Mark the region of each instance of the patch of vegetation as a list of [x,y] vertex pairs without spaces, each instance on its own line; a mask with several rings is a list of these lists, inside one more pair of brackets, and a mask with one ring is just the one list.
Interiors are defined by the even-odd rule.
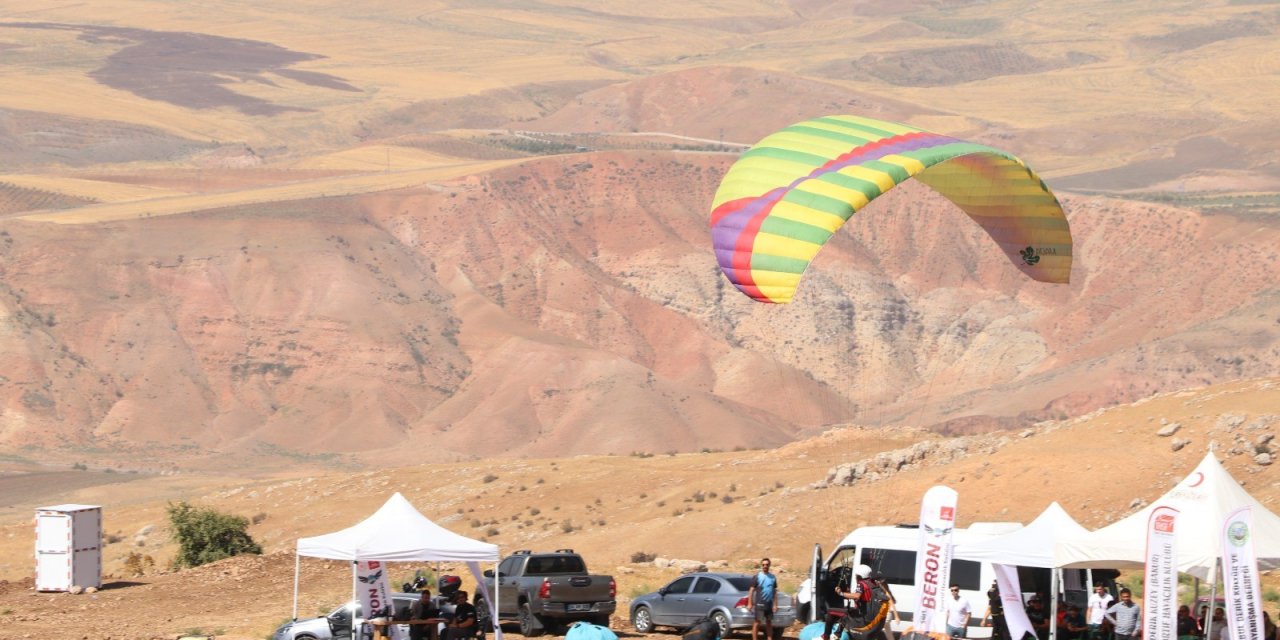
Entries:
[[183,501],[176,504],[171,503],[165,508],[179,545],[179,550],[172,563],[177,567],[193,567],[245,553],[262,554],[262,549],[246,531],[250,521],[244,517],[221,513],[211,508],[200,508]]
[[642,551],[631,553],[630,561],[633,563],[648,563],[653,562],[656,558],[656,554]]
[[255,447],[255,452],[265,455],[290,459],[301,462],[311,462],[334,463],[342,461],[342,455],[335,453],[318,453],[312,454],[286,449],[270,443],[258,443]]
[[1245,193],[1241,194],[1216,192],[1153,192],[1131,193],[1094,192],[1100,195],[1118,199],[1162,204],[1199,211],[1207,215],[1220,214],[1269,218],[1275,221],[1280,221],[1280,193]]
[[957,18],[947,18],[923,16],[907,16],[904,20],[918,25],[933,32],[945,34],[954,37],[973,37],[985,34],[997,29],[1002,25],[999,20],[992,18],[975,18],[971,19]]
[[140,577],[155,566],[155,561],[150,555],[146,555],[135,552],[130,552],[126,557],[124,564],[124,569],[127,575],[134,577]]
[[284,378],[289,378],[298,367],[279,362],[246,361],[232,365],[231,370],[233,378],[239,379],[254,374],[261,375],[274,374]]

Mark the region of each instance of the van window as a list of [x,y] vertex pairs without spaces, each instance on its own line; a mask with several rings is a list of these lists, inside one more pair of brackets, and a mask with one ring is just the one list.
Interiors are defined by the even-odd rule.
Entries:
[[854,564],[854,558],[855,548],[851,547],[842,547],[837,550],[827,564],[828,570],[833,570],[839,567],[846,566],[852,566]]
[[[861,552],[861,563],[869,566],[873,571],[879,572],[889,584],[913,585],[917,552],[888,549],[864,548]],[[980,586],[980,563],[966,560],[953,560],[951,568],[951,581],[966,590],[977,590]]]

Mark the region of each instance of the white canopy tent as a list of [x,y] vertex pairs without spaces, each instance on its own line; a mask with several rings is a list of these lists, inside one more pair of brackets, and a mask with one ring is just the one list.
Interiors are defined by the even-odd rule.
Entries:
[[1056,637],[1056,626],[1060,570],[1056,564],[1055,553],[1055,543],[1062,538],[1087,535],[1089,531],[1073,519],[1057,502],[1053,502],[1033,521],[1025,527],[1004,535],[957,546],[954,552],[954,558],[988,563],[1052,569],[1050,610],[1051,638]]
[[[388,562],[458,561],[466,563],[491,608],[496,608],[496,602],[485,592],[479,561],[498,562],[500,558],[498,546],[462,536],[439,526],[422,514],[397,492],[376,512],[361,522],[340,531],[298,540],[295,562],[294,601],[293,617],[296,621],[298,595],[300,560],[302,556],[346,561],[373,560]],[[497,616],[491,614],[490,619],[497,625]],[[501,634],[495,629],[496,638],[501,639]]]
[[1089,531],[1076,522],[1057,502],[1053,502],[1030,524],[1010,533],[957,546],[954,558],[988,563],[1044,568],[1055,568],[1054,544],[1059,538],[1086,535]]
[[1261,569],[1280,567],[1280,518],[1252,497],[1222,466],[1211,451],[1186,478],[1146,508],[1124,519],[1091,533],[1059,538],[1055,546],[1054,559],[1056,566],[1078,568],[1139,568],[1144,566],[1147,526],[1150,514],[1157,506],[1169,506],[1179,511],[1177,534],[1177,565],[1179,571],[1212,583],[1216,580],[1215,571],[1222,551],[1221,530],[1228,514],[1239,507],[1251,506],[1255,552]]

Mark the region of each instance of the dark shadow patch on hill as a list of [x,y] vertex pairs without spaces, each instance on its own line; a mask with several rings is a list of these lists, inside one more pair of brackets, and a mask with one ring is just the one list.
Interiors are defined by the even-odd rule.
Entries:
[[36,165],[59,164],[73,166],[120,162],[173,160],[218,147],[217,143],[196,141],[172,135],[155,128],[116,121],[88,119],[31,111],[0,109],[0,165],[10,170]]
[[897,86],[925,87],[946,86],[982,80],[999,76],[1034,74],[1097,62],[1100,58],[1080,52],[1070,52],[1060,59],[1046,59],[1033,56],[1012,44],[993,44],[989,45],[967,45],[916,50],[879,54],[868,54],[856,59],[831,62],[814,70],[824,76],[847,80],[865,80],[874,78]]
[[338,77],[323,73],[290,69],[293,64],[325,58],[320,55],[293,51],[272,43],[189,32],[156,31],[133,28],[34,22],[30,23],[5,23],[4,27],[74,31],[85,42],[123,47],[106,58],[106,65],[88,74],[100,83],[141,97],[195,109],[231,107],[247,115],[271,116],[292,111],[312,111],[306,108],[277,104],[264,99],[235,92],[224,85],[238,81],[278,86],[271,76],[327,89],[355,92],[361,91]]
[[527,121],[542,117],[559,109],[583,93],[607,84],[605,81],[580,81],[576,82],[542,83],[486,91],[479,94],[416,102],[362,123],[357,135],[366,140],[452,129],[480,129],[503,128],[513,121]]
[[1207,168],[1222,169],[1239,169],[1247,167],[1248,161],[1238,148],[1218,138],[1209,136],[1198,136],[1178,142],[1171,157],[1144,160],[1104,170],[1055,178],[1052,182],[1055,188],[1078,190],[1119,190],[1143,188]]
[[1280,19],[1280,13],[1268,15],[1256,14],[1249,17],[1235,18],[1207,25],[1182,28],[1157,36],[1135,38],[1133,42],[1136,47],[1154,54],[1161,55],[1188,51],[1219,42],[1240,38],[1263,36],[1271,35]]

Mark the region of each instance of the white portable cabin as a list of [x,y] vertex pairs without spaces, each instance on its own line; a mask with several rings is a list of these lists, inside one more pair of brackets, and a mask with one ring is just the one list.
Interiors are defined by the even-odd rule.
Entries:
[[[916,597],[914,577],[916,555],[919,544],[919,528],[914,525],[861,527],[848,534],[823,563],[820,546],[815,545],[811,577],[802,584],[797,595],[798,607],[812,603],[814,598],[812,585],[816,576],[844,565],[866,564],[883,576],[893,594],[901,622],[891,622],[886,628],[895,637],[910,625]],[[986,591],[994,579],[994,570],[990,563],[953,559],[951,578],[961,586],[961,593],[972,606],[972,616],[966,638],[987,638],[991,636],[991,628],[978,626],[987,605]],[[1021,523],[999,523],[977,522],[966,528],[956,528],[953,533],[953,543],[957,546],[1003,535],[1022,528]]]
[[66,504],[37,508],[35,519],[36,541],[36,574],[35,583],[37,591],[68,591],[74,586],[85,588],[101,586],[101,563],[102,526],[101,507],[93,505]]

